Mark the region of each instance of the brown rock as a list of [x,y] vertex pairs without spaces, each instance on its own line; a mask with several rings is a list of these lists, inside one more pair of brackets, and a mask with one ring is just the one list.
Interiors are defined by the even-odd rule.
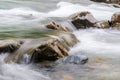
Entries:
[[110,22],[107,20],[103,21],[100,21],[96,23],[96,26],[99,28],[103,29],[110,28]]
[[56,59],[61,58],[68,55],[67,49],[65,48],[63,44],[56,39],[51,38],[51,39],[46,40],[41,42],[41,40],[35,41],[37,40],[33,40],[29,42],[24,43],[17,51],[11,54],[7,57],[5,58],[5,62],[12,62],[10,61],[17,63],[21,62],[22,59],[25,54],[29,55],[30,57],[29,63],[32,62],[36,62],[34,63],[44,61],[46,60],[51,61],[58,60]]
[[55,22],[52,22],[47,25],[46,26],[47,28],[55,30],[65,31],[68,32],[68,29],[67,28],[60,25]]
[[112,28],[116,29],[120,29],[120,23],[116,23],[112,25]]
[[82,28],[85,29],[83,28],[95,27],[95,23],[98,22],[96,20],[90,12],[85,11],[83,12],[76,13],[70,16],[71,21],[76,28],[78,29]]
[[54,35],[49,36],[51,37],[46,37],[38,39],[30,40],[26,40],[22,46],[21,44],[21,46],[18,50],[13,53],[8,55],[9,56],[5,58],[5,62],[12,62],[10,61],[18,63],[21,62],[22,58],[23,60],[24,55],[29,55],[30,57],[30,61],[29,59],[28,63],[32,62],[39,63],[37,62],[47,61],[45,60],[50,61],[54,61],[60,58],[62,58],[69,55],[68,53],[69,49],[69,47],[71,47],[77,43],[78,41],[74,35],[68,32],[64,32]]
[[11,52],[13,52],[19,48],[21,44],[19,41],[15,40],[0,40],[0,53]]
[[112,24],[116,23],[120,23],[120,12],[118,12],[114,14],[113,15],[111,19]]

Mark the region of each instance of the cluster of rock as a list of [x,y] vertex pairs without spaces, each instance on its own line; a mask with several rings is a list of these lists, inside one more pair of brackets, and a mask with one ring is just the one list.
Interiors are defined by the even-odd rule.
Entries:
[[112,15],[110,22],[109,20],[99,21],[98,22],[90,12],[84,11],[86,12],[82,12],[76,13],[71,16],[70,17],[71,21],[76,28],[79,29],[94,28],[99,28],[103,29],[108,28],[114,28],[119,29],[120,27],[120,12],[118,12],[114,14],[113,13],[113,17]]
[[60,58],[62,58],[69,55],[68,52],[70,47],[72,47],[79,42],[77,39],[72,33],[68,32],[62,32],[64,31],[60,32],[60,31],[54,35],[50,35],[47,37],[37,39],[33,39],[25,40],[27,39],[21,40],[1,40],[0,43],[0,53],[2,53],[9,52],[10,54],[5,58],[5,62],[9,63],[10,62],[20,63],[23,58],[24,58],[24,55],[28,55],[29,57],[29,61],[26,63],[30,63],[32,62],[36,63],[48,60],[49,61],[54,61]]
[[[55,22],[52,22],[45,26],[45,27],[49,29],[55,30],[57,32],[53,35],[49,35],[46,37],[35,39],[30,39],[12,40],[0,40],[0,53],[4,53],[9,52],[9,55],[5,58],[5,62],[9,63],[10,62],[20,63],[24,58],[27,62],[28,63],[37,63],[45,61],[55,61],[61,58],[63,58],[62,62],[66,62],[71,63],[70,61],[73,60],[72,63],[78,63],[85,62],[83,63],[87,62],[88,58],[80,59],[79,58],[81,57],[75,57],[77,56],[71,57],[73,56],[67,57],[65,56],[69,56],[69,51],[70,47],[72,47],[79,42],[79,41],[71,31],[70,31],[69,27],[66,27],[59,24]],[[109,20],[105,21],[97,21],[94,17],[90,12],[85,11],[83,12],[75,13],[69,17],[70,19],[70,23],[77,29],[95,28],[99,28],[103,29],[108,28],[120,28],[120,14],[119,12],[112,15],[110,22]]]
[[72,47],[80,41],[75,37],[75,35],[70,32],[69,31],[66,27],[63,27],[54,22],[52,22],[49,24],[45,26],[49,29],[56,30],[57,30],[55,34],[53,35],[49,35],[46,37],[44,37],[36,39],[28,39],[12,40],[13,39],[9,40],[0,40],[0,53],[9,53],[5,59],[3,60],[7,63],[8,63],[12,62],[19,63],[26,61],[25,63],[38,63],[46,61],[55,61],[61,58],[63,58],[70,55],[69,54],[68,52],[70,49]]
[[99,2],[112,3],[119,4],[120,6],[120,0],[90,0],[92,1]]

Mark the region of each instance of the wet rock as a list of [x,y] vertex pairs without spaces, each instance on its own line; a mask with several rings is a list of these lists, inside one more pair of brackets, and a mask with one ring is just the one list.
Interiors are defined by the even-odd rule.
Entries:
[[20,46],[22,44],[21,41],[13,40],[0,40],[0,53],[11,52],[13,52],[17,50]]
[[118,12],[114,14],[113,15],[111,18],[111,20],[112,24],[116,23],[120,23],[120,12]]
[[28,63],[35,62],[35,63],[47,60],[49,61],[53,61],[59,59],[57,58],[61,58],[68,55],[67,49],[61,44],[63,43],[61,43],[56,39],[51,38],[51,39],[48,40],[44,39],[45,41],[38,40],[36,41],[37,40],[32,40],[23,44],[17,51],[9,55],[8,56],[5,60],[5,62],[9,62],[11,61],[16,63],[20,63],[24,55],[27,55],[25,54],[29,55],[30,58],[28,62],[27,60]]
[[100,2],[109,3],[120,4],[120,0],[92,0],[90,1]]
[[76,38],[73,34],[66,32],[62,33],[64,32],[54,35],[49,36],[51,37],[46,37],[38,39],[26,40],[22,46],[21,44],[21,46],[18,50],[13,53],[8,55],[9,56],[5,58],[5,62],[11,62],[11,61],[16,63],[20,63],[21,61],[22,60],[23,60],[25,54],[26,56],[26,53],[29,57],[30,58],[24,60],[28,62],[26,63],[32,63],[30,62],[37,63],[44,61],[54,61],[60,58],[62,58],[69,55],[68,52],[70,47],[71,47],[76,44],[78,40]]
[[58,60],[57,63],[70,64],[78,64],[76,65],[80,64],[84,64],[87,63],[88,59],[86,56],[80,56],[70,55],[72,56],[68,56],[64,58]]
[[111,18],[111,27],[114,28],[120,29],[120,12],[118,12],[114,14],[113,15]]
[[116,4],[113,4],[114,7],[119,8],[120,8],[120,5]]
[[120,29],[120,23],[116,23],[112,25],[112,28],[116,29]]
[[68,32],[69,30],[67,28],[60,25],[55,22],[52,22],[47,25],[46,26],[47,28],[55,30],[64,31]]
[[60,58],[63,58],[64,56],[68,56],[67,48],[66,50],[64,47],[64,45],[61,45],[63,44],[56,39],[51,39],[50,43],[49,40],[46,44],[46,42],[38,47],[37,46],[36,50],[31,53],[28,54],[32,54],[31,61],[32,62],[36,62],[34,63],[39,62],[47,60],[50,61],[54,61]]
[[111,22],[107,20],[103,20],[105,21],[100,21],[96,23],[96,27],[102,29],[110,28],[111,24]]
[[83,28],[83,29],[91,27],[95,27],[95,23],[97,22],[93,15],[89,12],[86,11],[82,12],[76,13],[70,16],[71,21],[74,26],[78,29]]

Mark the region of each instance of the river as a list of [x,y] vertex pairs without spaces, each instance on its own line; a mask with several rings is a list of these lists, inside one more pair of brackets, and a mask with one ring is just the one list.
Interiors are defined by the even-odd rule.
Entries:
[[[66,64],[65,65],[59,64],[48,68],[44,67],[39,66],[41,65],[36,65],[28,64],[30,65],[22,64],[17,64],[13,63],[9,64],[4,63],[3,58],[8,54],[1,54],[0,57],[0,80],[120,80],[120,31],[115,29],[94,29],[90,28],[90,29],[79,30],[75,30],[73,33],[80,41],[79,43],[72,48],[71,49],[69,53],[75,55],[81,56],[82,55],[88,56],[89,60],[87,64],[84,65],[80,65]],[[0,39],[11,39],[18,38],[23,39],[32,38],[38,38],[43,36],[46,34],[51,34],[51,32],[47,31],[43,31],[40,29],[45,27],[43,26],[47,24],[51,21],[56,21],[60,22],[63,21],[68,20],[68,16],[76,12],[83,11],[90,11],[98,21],[101,20],[110,20],[112,15],[116,12],[120,12],[120,8],[116,8],[109,4],[92,2],[88,0],[0,0]]]

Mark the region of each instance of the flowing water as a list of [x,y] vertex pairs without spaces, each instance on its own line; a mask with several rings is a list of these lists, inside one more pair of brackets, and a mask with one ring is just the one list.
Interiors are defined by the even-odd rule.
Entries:
[[[0,57],[0,80],[120,80],[120,32],[119,30],[107,29],[86,29],[84,30],[77,30],[73,32],[80,41],[77,45],[72,48],[69,53],[75,55],[85,55],[89,57],[89,61],[88,63],[84,65],[80,65],[66,64],[65,65],[59,64],[48,68],[38,66],[40,65],[35,65],[17,64],[13,63],[11,64],[7,64],[3,62],[3,58],[8,54],[1,54]],[[44,25],[51,21],[55,21],[59,22],[67,20],[70,15],[76,12],[83,11],[90,11],[94,16],[97,20],[110,20],[112,14],[116,12],[120,12],[120,9],[112,7],[112,5],[103,3],[98,3],[92,2],[88,0],[0,0],[0,39],[17,38],[38,38],[46,35],[47,34],[55,34],[48,31],[41,31],[44,29]]]

